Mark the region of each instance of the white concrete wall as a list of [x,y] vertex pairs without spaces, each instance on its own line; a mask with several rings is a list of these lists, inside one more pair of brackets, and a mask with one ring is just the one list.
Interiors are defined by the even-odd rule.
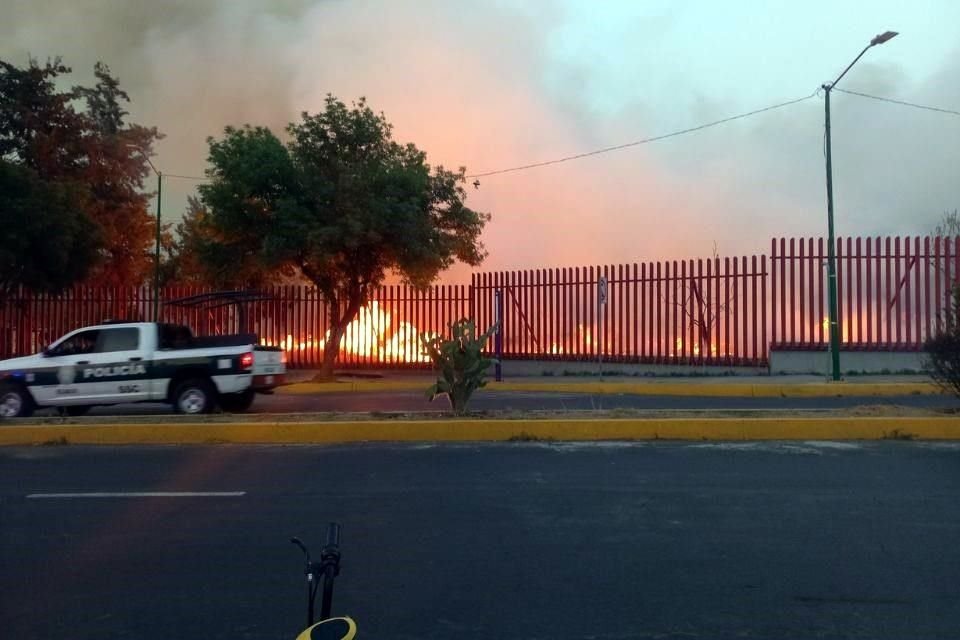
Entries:
[[[876,374],[885,373],[921,373],[925,368],[925,352],[887,351],[840,351],[840,370],[842,375],[847,375],[851,372]],[[770,371],[771,375],[784,374],[817,374],[830,375],[832,367],[828,351],[808,351],[772,350],[770,356]]]
[[[731,376],[736,375],[747,376],[766,375],[769,371],[764,367],[735,367],[645,364],[603,362],[602,367],[603,373],[627,376]],[[504,377],[557,376],[587,375],[596,376],[600,374],[600,365],[596,362],[581,361],[576,362],[527,360],[503,360],[502,365]],[[494,367],[488,370],[488,377],[493,378]]]

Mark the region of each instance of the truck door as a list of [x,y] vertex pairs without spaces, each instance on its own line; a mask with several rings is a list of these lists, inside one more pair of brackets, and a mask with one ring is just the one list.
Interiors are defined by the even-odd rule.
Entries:
[[99,329],[82,330],[67,337],[44,353],[43,370],[37,374],[37,384],[31,386],[31,390],[38,403],[43,406],[62,406],[94,403],[100,395],[96,379],[84,378],[84,369],[89,367],[94,357],[99,334]]
[[149,396],[147,364],[143,359],[143,354],[140,348],[141,342],[140,327],[122,326],[124,327],[107,327],[100,329],[95,353],[91,356],[91,368],[84,370],[84,377],[97,379],[97,387],[103,402],[110,403],[136,402],[146,400]]

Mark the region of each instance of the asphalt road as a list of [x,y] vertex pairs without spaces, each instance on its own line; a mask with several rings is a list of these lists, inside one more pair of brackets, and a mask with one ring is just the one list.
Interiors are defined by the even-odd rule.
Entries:
[[[630,409],[706,409],[729,410],[753,409],[833,409],[869,405],[890,405],[929,408],[960,408],[960,400],[953,396],[939,395],[913,395],[890,397],[820,397],[810,398],[732,397],[702,397],[590,394],[543,392],[501,392],[481,390],[471,400],[470,408],[481,411],[526,410],[547,410],[564,411]],[[306,395],[258,395],[250,413],[363,412],[449,412],[449,404],[444,397],[429,403],[421,391],[379,391],[371,392],[320,393]],[[89,415],[143,415],[173,413],[169,405],[146,403],[142,404],[94,408]],[[37,416],[52,415],[52,409],[37,412]]]
[[[379,446],[47,447],[0,448],[0,628],[8,638],[294,638],[304,617],[300,552],[287,541],[294,534],[318,547],[328,520],[344,523],[343,570],[334,599],[334,613],[348,613],[359,620],[362,638],[422,639],[823,638],[960,638],[960,500],[960,444],[889,442],[867,443],[655,443],[575,445],[524,443],[471,446]],[[54,493],[129,492],[222,492],[229,495],[162,497],[50,497]]]

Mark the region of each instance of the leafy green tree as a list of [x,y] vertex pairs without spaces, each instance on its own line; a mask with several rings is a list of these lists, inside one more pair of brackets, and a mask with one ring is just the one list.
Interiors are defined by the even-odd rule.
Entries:
[[99,227],[105,243],[99,259],[89,277],[98,283],[112,286],[141,284],[149,280],[154,268],[155,219],[149,208],[151,193],[144,193],[144,179],[152,174],[147,159],[152,153],[152,144],[161,137],[156,129],[126,122],[127,111],[121,107],[130,100],[106,65],[98,62],[94,71],[97,82],[93,87],[74,87],[73,95],[85,103],[84,121],[86,126],[83,148],[86,161],[76,178],[89,189],[91,197],[85,210],[90,219]]
[[0,228],[5,229],[0,247],[0,304],[4,303],[19,287],[42,292],[59,293],[84,276],[96,259],[100,244],[97,228],[75,205],[80,197],[72,184],[51,183],[41,180],[34,170],[0,159]]
[[23,165],[33,170],[43,180],[57,180],[73,177],[83,164],[83,138],[86,124],[82,115],[76,112],[71,103],[74,97],[72,92],[58,91],[56,84],[59,77],[72,71],[57,58],[42,65],[32,58],[26,68],[20,68],[0,59],[0,158]]
[[74,204],[97,228],[101,242],[95,263],[87,273],[97,283],[111,285],[140,285],[152,271],[153,216],[147,211],[150,194],[143,192],[144,179],[150,171],[147,158],[152,154],[152,144],[161,137],[158,130],[124,122],[127,111],[121,106],[130,100],[106,65],[98,62],[94,71],[97,82],[93,87],[74,87],[66,92],[57,87],[71,70],[57,58],[42,65],[32,58],[24,69],[0,59],[0,158],[28,168],[55,190],[57,184],[76,197]]
[[[267,276],[292,267],[319,288],[328,306],[329,328],[324,350],[323,375],[331,374],[345,328],[390,272],[396,272],[408,283],[424,287],[456,260],[477,266],[486,255],[479,237],[490,216],[465,207],[465,168],[455,172],[427,164],[426,154],[413,145],[394,142],[391,127],[383,114],[374,113],[362,98],[350,108],[332,96],[327,96],[324,112],[312,115],[304,112],[300,121],[287,126],[290,141],[286,145],[265,127],[226,128],[222,139],[209,139],[209,183],[199,188],[208,213],[204,231],[243,269],[259,270]],[[204,261],[215,267],[217,258],[201,251]]]

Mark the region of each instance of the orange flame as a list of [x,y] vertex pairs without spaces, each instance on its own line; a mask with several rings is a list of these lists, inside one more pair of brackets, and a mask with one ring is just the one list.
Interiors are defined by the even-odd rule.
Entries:
[[[378,361],[430,362],[429,355],[424,351],[420,341],[421,332],[410,323],[401,321],[394,325],[391,315],[382,310],[379,302],[375,301],[369,305],[361,307],[356,318],[346,326],[340,341],[341,355],[349,354]],[[287,351],[322,350],[330,335],[328,330],[322,339],[316,339],[310,334],[296,338],[289,334],[276,345],[270,340],[262,339],[261,344],[268,346],[279,346]],[[425,332],[424,336],[428,339],[436,336]]]

